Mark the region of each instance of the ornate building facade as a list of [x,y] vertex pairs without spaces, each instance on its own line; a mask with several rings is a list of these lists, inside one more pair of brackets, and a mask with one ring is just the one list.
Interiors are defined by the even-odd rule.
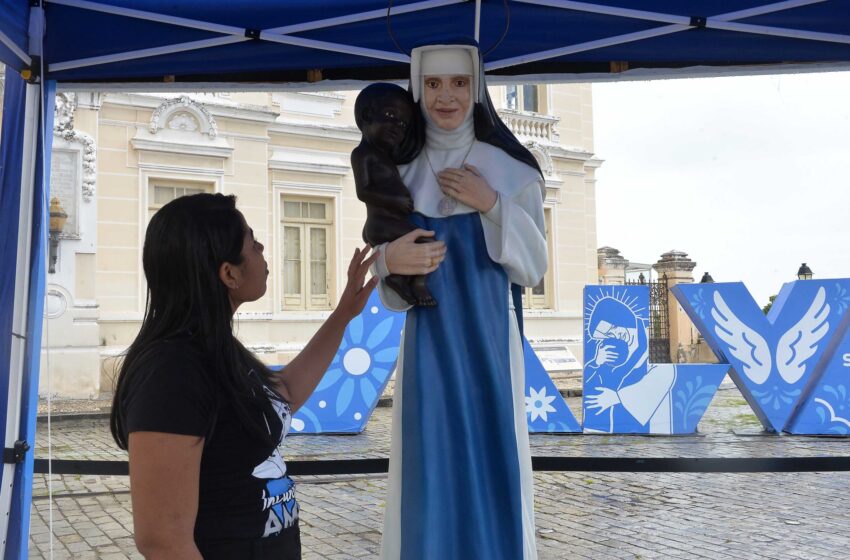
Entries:
[[[144,311],[146,288],[140,262],[146,223],[159,207],[178,196],[199,192],[236,194],[240,209],[265,247],[270,270],[267,295],[239,311],[236,320],[237,335],[268,363],[285,363],[300,349],[331,311],[344,285],[346,259],[360,243],[366,208],[356,197],[348,156],[361,138],[352,118],[356,91],[171,94],[78,92],[58,94],[52,160],[51,191],[69,217],[62,231],[53,233],[58,240],[55,269],[48,279],[41,392],[84,399],[111,390],[116,361],[136,334]],[[602,162],[593,155],[592,105],[590,85],[524,86],[493,86],[490,92],[507,124],[539,160],[547,181],[545,205],[551,267],[540,285],[526,290],[526,335],[542,349],[568,349],[580,356],[582,287],[597,280],[595,184],[594,171]]]

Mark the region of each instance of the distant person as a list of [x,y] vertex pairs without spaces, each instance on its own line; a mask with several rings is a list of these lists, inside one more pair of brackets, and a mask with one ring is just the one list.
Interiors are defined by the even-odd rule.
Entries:
[[298,505],[292,480],[278,451],[295,412],[311,395],[337,350],[348,322],[361,312],[378,278],[363,282],[377,253],[367,258],[368,248],[356,250],[348,270],[348,282],[335,310],[297,357],[281,372],[271,372],[234,337],[232,317],[241,304],[257,300],[265,294],[268,270],[262,246],[236,206],[235,197],[213,193],[182,197],[167,204],[152,217],[144,240],[143,265],[148,287],[148,303],[142,325],[121,366],[111,417],[111,433],[120,448],[128,450],[136,545],[147,559],[301,559]]

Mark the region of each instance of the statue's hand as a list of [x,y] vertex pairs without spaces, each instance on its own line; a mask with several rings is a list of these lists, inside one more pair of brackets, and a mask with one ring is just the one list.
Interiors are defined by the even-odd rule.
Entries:
[[417,229],[389,243],[385,250],[385,257],[387,269],[391,274],[412,275],[419,275],[428,274],[436,270],[445,257],[446,251],[445,243],[437,241],[422,244],[415,241],[421,237],[434,238],[435,232],[421,229]]
[[465,164],[463,168],[447,168],[441,171],[437,176],[439,186],[445,194],[451,196],[464,204],[481,212],[487,212],[492,209],[498,199],[498,195],[474,165]]

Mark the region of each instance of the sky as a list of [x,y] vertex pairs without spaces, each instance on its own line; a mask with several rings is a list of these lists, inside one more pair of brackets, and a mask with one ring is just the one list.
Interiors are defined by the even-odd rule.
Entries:
[[597,172],[597,210],[598,246],[613,246],[632,262],[653,263],[671,249],[685,251],[697,264],[693,274],[697,282],[707,270],[716,281],[743,281],[761,307],[785,282],[793,280],[800,265],[806,261],[817,279],[850,277],[850,72],[600,83],[593,85],[594,145],[596,156],[605,161]]

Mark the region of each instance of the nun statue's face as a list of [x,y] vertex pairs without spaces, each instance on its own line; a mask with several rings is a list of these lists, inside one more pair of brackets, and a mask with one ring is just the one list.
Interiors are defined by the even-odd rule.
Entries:
[[470,105],[471,95],[471,77],[464,75],[430,75],[423,78],[423,101],[430,117],[437,126],[445,130],[453,130],[457,128],[464,122]]

